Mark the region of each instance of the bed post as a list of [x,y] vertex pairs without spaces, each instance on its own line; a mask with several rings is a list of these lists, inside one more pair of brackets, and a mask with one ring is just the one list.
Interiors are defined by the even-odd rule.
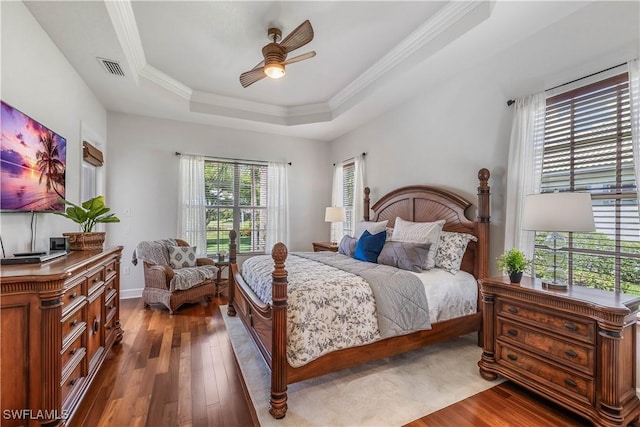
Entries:
[[364,190],[363,211],[363,216],[364,221],[369,221],[370,219],[370,188],[365,186]]
[[236,258],[236,253],[237,249],[236,242],[236,238],[237,234],[235,230],[229,230],[229,253],[228,286],[228,290],[229,298],[227,314],[232,317],[236,315],[236,311],[234,306],[235,286],[235,272],[237,271]]
[[478,246],[477,278],[483,278],[488,277],[489,271],[489,246],[490,214],[490,188],[488,184],[490,173],[488,169],[483,168],[478,171],[479,184],[478,189],[478,210],[477,215],[479,247]]
[[272,274],[273,283],[272,288],[272,345],[271,378],[270,414],[277,419],[283,418],[286,414],[287,408],[287,370],[286,347],[287,323],[287,273],[284,262],[287,257],[287,247],[282,243],[276,243],[273,248],[272,252],[275,268]]

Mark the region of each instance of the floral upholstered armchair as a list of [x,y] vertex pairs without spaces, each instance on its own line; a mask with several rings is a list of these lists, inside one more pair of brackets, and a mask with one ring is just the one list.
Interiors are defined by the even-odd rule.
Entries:
[[134,250],[132,260],[134,266],[142,260],[145,284],[142,296],[145,308],[152,304],[159,303],[165,305],[171,314],[185,303],[193,303],[204,298],[210,300],[215,294],[215,280],[218,269],[214,264],[213,260],[206,258],[197,258],[193,247],[183,240],[177,239],[162,239],[164,240],[146,241],[140,242]]

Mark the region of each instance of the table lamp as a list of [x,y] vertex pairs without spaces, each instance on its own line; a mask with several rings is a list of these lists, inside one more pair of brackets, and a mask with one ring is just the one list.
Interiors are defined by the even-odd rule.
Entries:
[[562,290],[567,289],[567,275],[564,269],[558,269],[559,263],[566,257],[566,253],[558,251],[566,246],[566,239],[559,232],[589,232],[596,231],[590,194],[582,192],[555,192],[530,195],[525,196],[522,228],[526,230],[549,232],[544,243],[550,249],[547,270],[545,274],[545,278],[542,282],[543,287]]
[[[326,207],[325,212],[325,222],[335,223],[340,222],[344,222],[345,218],[345,211],[344,207]],[[331,236],[330,241],[332,245],[337,245],[337,242],[335,238],[333,226],[331,229]]]

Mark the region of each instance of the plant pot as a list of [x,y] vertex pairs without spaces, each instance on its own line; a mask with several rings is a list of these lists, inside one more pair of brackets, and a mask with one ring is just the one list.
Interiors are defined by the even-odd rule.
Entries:
[[510,273],[509,275],[511,283],[520,283],[523,275],[523,272],[518,272],[516,273]]
[[106,232],[93,232],[89,233],[79,232],[74,233],[63,233],[63,237],[64,236],[68,237],[70,250],[99,250],[103,249],[105,238]]

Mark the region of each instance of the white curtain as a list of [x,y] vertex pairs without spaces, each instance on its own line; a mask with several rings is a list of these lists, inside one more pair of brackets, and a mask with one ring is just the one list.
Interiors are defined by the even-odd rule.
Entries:
[[351,219],[351,230],[355,230],[355,225],[364,219],[363,202],[364,198],[365,176],[365,154],[362,154],[354,159],[355,168],[354,175],[354,186],[353,215]]
[[522,230],[522,224],[524,197],[529,194],[539,193],[541,188],[542,158],[544,139],[544,128],[546,97],[544,93],[540,93],[516,100],[514,116],[511,135],[507,176],[507,187],[504,249],[518,248],[524,252],[528,258],[533,258],[535,235],[533,231]]
[[629,89],[630,93],[631,132],[632,136],[635,176],[638,195],[638,201],[640,204],[640,60],[636,59],[628,62]]
[[191,245],[196,247],[196,252],[199,257],[205,256],[207,251],[206,240],[206,211],[204,177],[204,157],[183,154],[180,156],[179,181],[178,226],[177,237],[186,241]]
[[[331,206],[336,207],[343,207],[343,164],[342,163],[334,165],[334,169],[332,189],[332,201]],[[329,226],[331,227],[330,234],[330,242],[340,242],[344,233],[343,222],[334,222]]]
[[268,183],[267,216],[266,233],[265,252],[270,254],[273,247],[276,243],[281,242],[289,247],[289,230],[290,226],[289,221],[288,184],[287,173],[287,164],[283,162],[269,162],[268,167]]

